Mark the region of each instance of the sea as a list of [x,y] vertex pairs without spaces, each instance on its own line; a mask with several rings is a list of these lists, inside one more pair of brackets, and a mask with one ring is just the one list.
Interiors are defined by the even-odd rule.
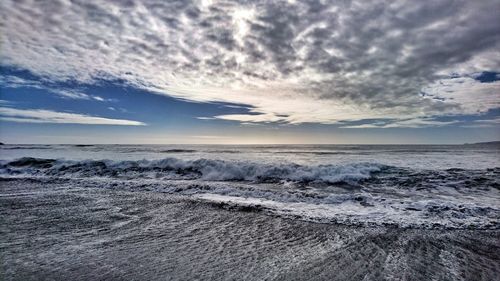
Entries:
[[302,221],[359,226],[383,226],[401,228],[442,229],[500,229],[500,146],[488,144],[482,145],[37,145],[21,145],[8,144],[0,146],[0,176],[4,179],[42,179],[45,186],[63,181],[75,185],[104,190],[118,190],[177,196],[189,201],[216,204],[235,211],[257,211],[267,215]]

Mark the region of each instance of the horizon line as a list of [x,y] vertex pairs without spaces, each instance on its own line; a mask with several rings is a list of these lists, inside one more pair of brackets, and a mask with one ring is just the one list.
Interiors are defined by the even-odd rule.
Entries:
[[479,144],[500,143],[500,140],[495,140],[493,141],[472,142],[456,143],[194,143],[190,144],[182,143],[8,143],[0,142],[2,146],[3,145],[71,145],[75,146],[82,145],[86,145],[90,146],[97,145],[218,145],[241,146],[264,145],[273,145],[277,146],[284,145],[470,145]]

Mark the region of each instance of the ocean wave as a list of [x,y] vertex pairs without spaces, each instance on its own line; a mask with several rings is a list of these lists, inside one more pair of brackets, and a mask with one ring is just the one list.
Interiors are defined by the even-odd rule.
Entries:
[[[239,211],[263,212],[289,218],[324,223],[338,223],[347,225],[380,226],[386,226],[408,228],[419,228],[432,229],[436,228],[459,229],[499,229],[500,225],[499,217],[500,213],[499,208],[469,204],[461,204],[457,202],[447,202],[440,200],[426,200],[418,202],[400,202],[393,200],[373,201],[369,203],[357,202],[348,197],[349,200],[331,204],[327,202],[322,203],[284,202],[258,198],[202,193],[194,197],[221,208]],[[419,208],[412,208],[415,204]]]
[[190,153],[197,152],[197,150],[189,149],[170,149],[166,150],[162,150],[158,152],[165,153]]
[[0,167],[0,173],[6,175],[24,174],[33,175],[62,176],[99,176],[122,177],[144,177],[153,176],[157,178],[165,177],[179,179],[200,179],[208,181],[240,181],[267,182],[271,183],[288,181],[306,183],[314,182],[321,183],[333,183],[346,182],[351,183],[370,178],[373,173],[381,171],[387,166],[375,163],[357,163],[342,165],[330,165],[304,166],[296,164],[286,164],[274,165],[242,161],[240,162],[207,159],[185,160],[174,158],[166,158],[159,160],[119,161],[104,160],[98,161],[93,160],[79,161],[34,158],[27,157],[2,163]]
[[28,157],[24,157],[10,162],[7,164],[12,167],[22,167],[43,168],[48,168],[52,167],[52,164],[57,161],[54,159],[48,159],[36,158]]
[[257,183],[269,183],[297,187],[321,187],[325,188],[332,185],[343,188],[394,189],[403,189],[426,190],[433,192],[437,190],[446,189],[452,192],[464,189],[487,189],[500,190],[500,168],[494,168],[473,170],[452,168],[444,170],[419,170],[385,165],[378,163],[365,162],[345,164],[308,166],[291,163],[279,164],[259,163],[255,162],[206,159],[185,160],[171,157],[158,160],[121,161],[103,160],[90,160],[78,161],[26,157],[10,161],[0,161],[0,176],[21,176],[77,177],[106,177],[128,179],[196,180],[211,181],[229,181],[234,182],[243,181]]
[[[433,228],[467,228],[500,229],[500,210],[498,206],[498,192],[491,190],[466,190],[450,193],[446,190],[436,189],[431,192],[412,189],[394,188],[387,190],[379,190],[363,188],[346,190],[330,190],[290,188],[284,185],[277,189],[275,185],[238,182],[191,180],[171,180],[135,178],[131,179],[92,177],[66,178],[59,177],[41,178],[25,178],[25,180],[41,182],[44,186],[62,186],[66,188],[86,188],[107,189],[130,192],[148,192],[168,194],[196,202],[200,201],[217,205],[236,211],[262,211],[267,214],[322,223],[339,223],[349,225],[390,225],[398,227]],[[0,178],[1,182],[11,178]]]
[[9,145],[2,145],[1,147],[0,145],[0,149],[5,150],[38,150],[47,149],[51,149],[54,148],[49,145],[19,145],[15,146]]
[[203,152],[208,153],[212,153],[217,154],[221,153],[226,154],[235,154],[242,153],[242,151],[234,150],[208,150]]
[[[279,151],[273,152],[271,153],[280,154],[302,154],[321,155],[347,155],[354,154],[353,152],[337,151],[316,151],[313,150],[309,151]],[[359,154],[357,151],[355,154]]]
[[191,199],[228,204],[239,210],[257,209],[282,216],[327,223],[393,225],[404,227],[438,227],[499,229],[500,210],[498,206],[500,168],[473,170],[451,168],[446,170],[416,170],[367,162],[338,165],[327,165],[307,166],[290,163],[278,164],[206,159],[186,160],[175,158],[156,160],[122,161],[100,160],[76,161],[25,157],[11,161],[0,161],[0,181],[18,178],[29,180],[37,180],[48,186],[63,183],[65,188],[82,187],[137,192],[145,191],[171,194]]

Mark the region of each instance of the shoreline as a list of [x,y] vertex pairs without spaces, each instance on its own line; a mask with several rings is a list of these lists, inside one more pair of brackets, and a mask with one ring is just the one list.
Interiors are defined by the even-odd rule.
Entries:
[[169,194],[89,188],[74,186],[67,188],[67,183],[49,185],[25,180],[2,181],[0,204],[2,223],[0,240],[2,280],[54,279],[58,280],[119,279],[178,280],[206,279],[223,280],[363,280],[430,280],[493,280],[500,272],[500,230],[405,229],[401,228],[349,226],[308,222],[267,215],[253,210],[227,210],[216,205],[190,202]]

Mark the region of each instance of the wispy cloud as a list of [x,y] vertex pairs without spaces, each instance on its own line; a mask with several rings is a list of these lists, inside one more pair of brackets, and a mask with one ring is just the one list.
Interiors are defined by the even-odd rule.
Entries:
[[236,121],[243,123],[250,123],[255,122],[253,123],[268,122],[281,122],[286,121],[286,117],[283,117],[277,116],[273,114],[229,114],[225,115],[220,115],[212,117],[215,119],[218,119]]
[[413,118],[415,119],[400,120],[384,121],[386,122],[378,121],[373,123],[354,125],[349,125],[339,127],[341,128],[353,128],[357,129],[378,128],[412,128],[433,127],[437,127],[449,125],[454,124],[460,122],[456,120],[448,121],[438,121],[431,118]]
[[87,100],[108,101],[101,97],[94,95],[90,95],[83,92],[79,90],[74,89],[70,89],[60,88],[60,86],[50,85],[55,83],[43,82],[19,77],[11,75],[2,75],[0,78],[0,86],[7,88],[27,88],[42,89],[57,95],[63,98]]
[[500,117],[495,117],[497,118],[489,119],[476,120],[473,122],[477,123],[486,124],[500,124]]
[[[39,2],[4,0],[0,12],[3,22],[2,50],[0,58],[3,63],[21,68],[55,81],[71,79],[90,83],[102,78],[115,78],[155,92],[194,101],[216,101],[250,105],[252,114],[221,115],[214,118],[243,122],[331,123],[369,119],[398,119],[403,126],[408,119],[424,120],[413,127],[438,125],[422,118],[429,116],[483,113],[500,105],[500,82],[481,84],[472,74],[487,71],[500,72],[500,26],[498,22],[498,0],[472,1],[463,0],[419,1],[247,1],[105,1]],[[466,77],[462,83],[448,77]]]
[[496,117],[492,119],[485,119],[475,120],[471,123],[473,124],[465,124],[460,127],[469,128],[500,128],[500,117]]
[[63,123],[80,124],[103,125],[118,125],[141,126],[146,125],[144,122],[120,119],[115,119],[93,116],[83,114],[59,112],[41,109],[19,109],[3,107],[0,107],[0,120],[15,122],[34,123]]

